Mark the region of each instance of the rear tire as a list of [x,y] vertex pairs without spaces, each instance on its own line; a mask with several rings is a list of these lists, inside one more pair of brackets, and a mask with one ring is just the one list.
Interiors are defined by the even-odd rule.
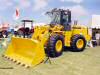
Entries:
[[[86,42],[85,38],[81,35],[76,35],[72,37],[71,46],[72,50],[70,51],[79,52],[84,50],[86,46]],[[81,43],[77,44],[80,40]]]
[[[62,53],[64,48],[64,37],[62,35],[59,35],[59,34],[55,34],[51,36],[48,42],[48,44],[47,44],[47,49],[46,49],[46,52],[49,57],[57,57],[60,56]],[[57,46],[57,42],[58,42],[58,46]],[[57,46],[57,47],[56,46]]]

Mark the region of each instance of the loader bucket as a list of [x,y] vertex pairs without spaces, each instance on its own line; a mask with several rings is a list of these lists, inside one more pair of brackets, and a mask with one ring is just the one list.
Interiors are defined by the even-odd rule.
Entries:
[[30,66],[35,66],[41,63],[45,58],[45,53],[43,45],[41,45],[41,43],[39,41],[26,38],[23,38],[13,37],[10,44],[9,45],[6,51],[5,52],[4,56],[9,59],[11,59],[11,60],[21,64],[23,65]]

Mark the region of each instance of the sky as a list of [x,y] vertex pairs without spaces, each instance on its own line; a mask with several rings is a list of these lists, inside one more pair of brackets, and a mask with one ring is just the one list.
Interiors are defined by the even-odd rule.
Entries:
[[[45,12],[50,10],[54,8],[70,9],[72,12],[72,21],[77,20],[78,20],[78,23],[84,25],[89,26],[91,23],[91,19],[93,14],[95,14],[100,15],[100,0],[0,0],[0,24],[4,22],[7,22],[13,25],[20,22],[21,20],[26,19],[31,19],[38,23],[45,23],[49,22],[50,19],[46,16],[48,15],[45,15]],[[20,12],[20,15],[18,20],[15,20],[14,15],[16,8],[18,8]]]

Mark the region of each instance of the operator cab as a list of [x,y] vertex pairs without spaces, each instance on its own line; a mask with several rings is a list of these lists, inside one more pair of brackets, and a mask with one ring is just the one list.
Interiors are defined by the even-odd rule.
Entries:
[[50,23],[51,25],[55,25],[59,24],[64,26],[64,30],[66,31],[70,31],[71,29],[71,12],[68,8],[67,10],[59,9],[56,8],[51,11],[46,13],[47,14],[51,17],[51,22]]

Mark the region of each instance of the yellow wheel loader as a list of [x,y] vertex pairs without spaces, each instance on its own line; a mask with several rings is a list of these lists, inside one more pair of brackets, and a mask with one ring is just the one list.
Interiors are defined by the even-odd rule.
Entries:
[[88,33],[88,28],[84,26],[78,25],[71,25],[71,12],[70,10],[56,9],[56,8],[52,10],[51,11],[46,13],[47,14],[51,17],[51,23],[46,25],[38,26],[37,25],[34,29],[34,33],[31,39],[27,38],[13,37],[12,36],[12,40],[8,47],[3,56],[19,64],[21,64],[27,66],[35,66],[39,64],[45,60],[46,56],[52,57],[56,57],[60,56],[63,52],[65,46],[68,47],[72,48],[72,51],[82,51],[84,50],[86,46],[86,42],[90,40],[90,35]]

